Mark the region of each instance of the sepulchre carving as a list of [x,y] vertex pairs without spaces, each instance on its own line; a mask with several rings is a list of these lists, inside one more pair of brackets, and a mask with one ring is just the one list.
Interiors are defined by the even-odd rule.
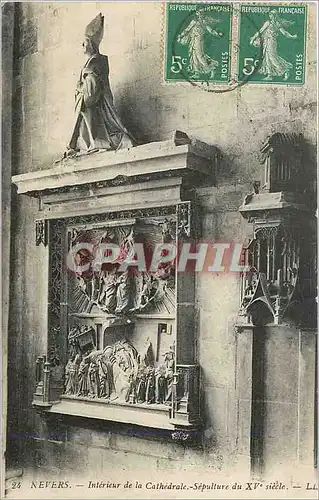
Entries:
[[149,404],[154,403],[170,404],[172,393],[172,384],[175,368],[175,345],[171,345],[168,351],[164,353],[159,363],[155,364],[155,358],[151,341],[147,339],[145,351],[139,352],[129,340],[123,339],[116,341],[112,344],[107,345],[102,349],[96,349],[96,342],[93,328],[84,326],[72,327],[68,335],[69,344],[69,357],[65,367],[64,390],[65,395],[83,398],[100,398],[109,401],[124,401],[132,404],[139,403]]

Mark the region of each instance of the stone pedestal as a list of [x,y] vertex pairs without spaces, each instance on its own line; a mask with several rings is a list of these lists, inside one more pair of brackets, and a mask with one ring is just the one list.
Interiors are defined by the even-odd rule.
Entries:
[[285,325],[268,325],[264,327],[237,327],[237,379],[238,417],[238,458],[241,463],[249,465],[256,476],[268,474],[269,477],[280,474],[288,463],[293,467],[308,471],[313,469],[317,454],[316,445],[316,377],[314,369],[316,362],[316,331],[309,329],[300,329]]

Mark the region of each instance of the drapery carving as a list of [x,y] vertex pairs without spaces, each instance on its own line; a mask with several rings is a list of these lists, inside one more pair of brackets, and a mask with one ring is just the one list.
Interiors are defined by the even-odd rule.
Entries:
[[[172,140],[152,143],[121,151],[116,154],[104,152],[65,159],[61,165],[29,174],[16,175],[12,180],[18,187],[18,191],[40,199],[40,218],[49,222],[49,277],[47,346],[45,354],[37,364],[37,384],[33,406],[56,414],[81,415],[84,407],[89,418],[123,421],[136,425],[150,425],[171,431],[180,425],[192,432],[199,425],[199,405],[196,417],[188,415],[188,402],[183,419],[170,422],[172,405],[179,412],[179,392],[175,389],[184,378],[175,370],[175,363],[189,363],[190,367],[195,366],[196,324],[195,278],[193,267],[186,276],[176,269],[175,262],[179,257],[180,244],[197,237],[196,226],[199,219],[195,204],[196,196],[195,187],[216,185],[216,174],[220,161],[220,152],[217,148],[177,131]],[[113,243],[121,249],[113,262],[106,259],[108,250],[101,251],[100,266],[96,257],[100,248],[107,243]],[[134,269],[135,253],[132,248],[140,244],[145,252],[145,268]],[[150,257],[158,244],[167,246],[159,251],[161,259],[155,267],[150,266]],[[190,384],[189,401],[199,397],[199,385]],[[120,343],[123,360],[113,363],[114,348],[118,354]],[[117,378],[126,380],[122,390],[116,382]],[[121,266],[129,255],[132,259],[127,268]],[[133,369],[124,369],[128,355]],[[75,260],[74,266],[69,266],[69,253]],[[150,342],[146,350],[141,347],[148,337]],[[38,224],[38,242],[43,238]],[[196,372],[189,368],[190,377]],[[177,247],[170,253],[170,245]]]

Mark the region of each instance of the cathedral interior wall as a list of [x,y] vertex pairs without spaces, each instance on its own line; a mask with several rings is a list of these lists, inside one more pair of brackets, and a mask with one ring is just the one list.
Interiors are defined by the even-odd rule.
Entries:
[[[177,85],[163,83],[163,20],[161,3],[58,3],[16,3],[13,87],[12,175],[47,168],[62,155],[71,129],[73,117],[73,92],[83,60],[81,39],[86,23],[100,11],[105,17],[105,34],[99,50],[109,56],[111,85],[117,107],[125,124],[141,143],[169,139],[176,129],[219,147],[223,155],[217,186],[198,189],[197,196],[203,208],[203,239],[224,242],[241,242],[248,236],[248,228],[238,210],[253,181],[259,178],[261,144],[267,136],[278,131],[302,133],[309,145],[310,162],[314,162],[316,135],[315,118],[316,108],[315,81],[316,77],[315,14],[313,6],[309,5],[306,80],[303,87],[246,85],[222,94],[207,91],[187,83]],[[7,457],[9,462],[49,474],[65,475],[66,469],[82,474],[90,470],[101,472],[112,467],[119,469],[135,468],[177,471],[204,466],[215,470],[232,470],[248,457],[249,399],[238,391],[243,373],[238,371],[238,339],[234,326],[239,306],[239,281],[234,274],[199,273],[196,277],[197,301],[198,359],[202,369],[203,411],[205,426],[201,442],[193,448],[170,442],[147,431],[113,423],[104,423],[78,418],[46,423],[31,407],[34,389],[35,358],[45,351],[47,272],[44,248],[34,246],[35,232],[34,220],[39,206],[36,200],[13,193],[11,215],[10,317],[8,339],[8,438]],[[311,467],[312,444],[307,441],[308,426],[313,420],[314,405],[313,392],[300,393],[300,387],[314,384],[313,362],[315,346],[306,336],[279,327],[275,333],[265,337],[266,393],[267,404],[263,403],[267,418],[265,445],[267,463],[270,469],[277,460],[298,464],[302,460]],[[241,354],[245,361],[245,339],[241,338]],[[300,397],[307,412],[300,415]]]

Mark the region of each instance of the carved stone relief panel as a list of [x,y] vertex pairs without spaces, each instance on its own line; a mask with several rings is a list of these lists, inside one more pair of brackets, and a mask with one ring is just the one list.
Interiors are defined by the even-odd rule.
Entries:
[[134,404],[171,404],[173,375],[175,370],[175,308],[176,304],[175,283],[175,264],[173,260],[154,265],[154,256],[162,244],[175,244],[176,236],[175,215],[151,216],[102,221],[98,220],[77,224],[71,223],[66,227],[68,248],[63,278],[66,284],[66,295],[68,310],[68,356],[65,367],[64,382],[64,395],[76,398],[102,399],[113,402],[119,401]]
[[[189,239],[191,232],[191,202],[184,202],[177,205],[159,208],[74,217],[49,221],[49,252],[50,270],[49,297],[48,354],[38,359],[37,367],[37,385],[33,404],[38,408],[50,408],[57,401],[77,405],[84,401],[91,404],[107,403],[120,409],[123,405],[133,405],[146,411],[158,410],[163,413],[167,428],[187,428],[191,433],[199,426],[199,370],[193,358],[194,331],[183,328],[188,320],[180,304],[184,296],[182,290],[184,285],[190,289],[184,293],[192,293],[191,281],[176,270],[179,243]],[[171,247],[175,249],[170,256]]]

